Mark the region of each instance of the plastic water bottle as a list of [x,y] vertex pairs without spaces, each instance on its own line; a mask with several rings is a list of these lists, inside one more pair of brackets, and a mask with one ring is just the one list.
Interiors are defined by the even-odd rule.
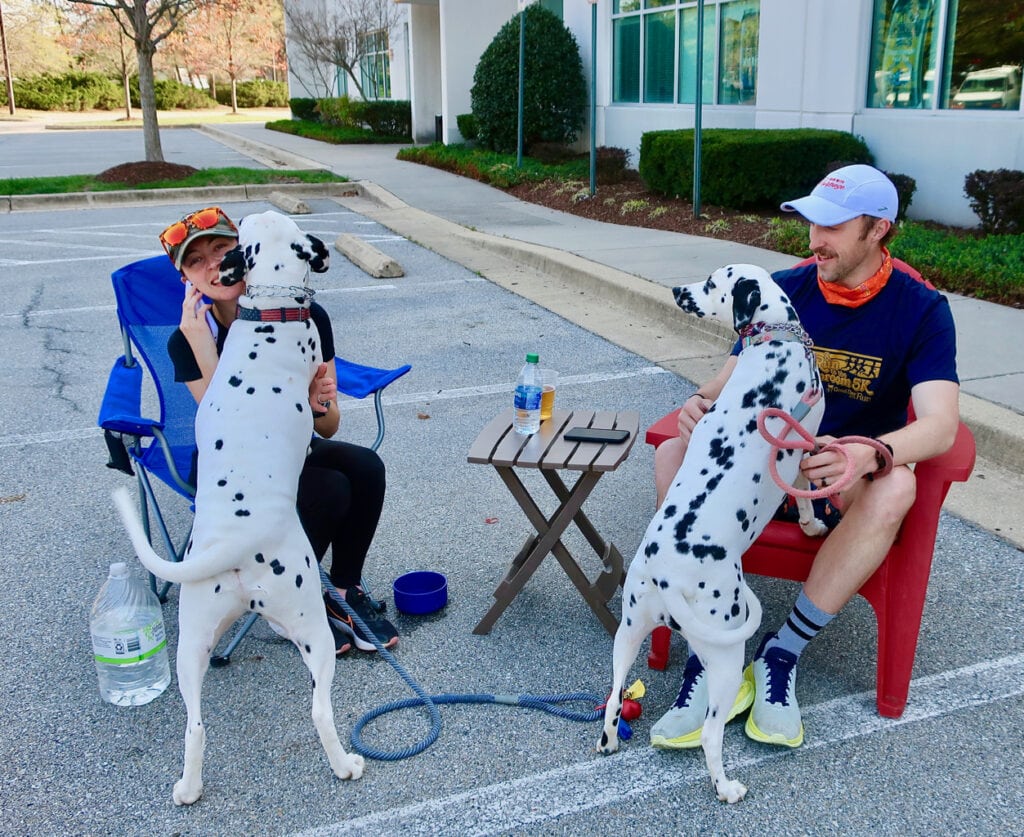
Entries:
[[514,399],[514,427],[516,432],[526,435],[535,434],[540,428],[540,410],[542,390],[542,384],[538,361],[538,355],[530,352],[526,357],[526,362],[521,371],[517,380]]
[[108,577],[96,597],[90,616],[90,629],[100,694],[105,701],[121,706],[146,704],[161,694],[171,682],[163,619],[159,600],[146,583],[133,577],[124,562],[112,563]]

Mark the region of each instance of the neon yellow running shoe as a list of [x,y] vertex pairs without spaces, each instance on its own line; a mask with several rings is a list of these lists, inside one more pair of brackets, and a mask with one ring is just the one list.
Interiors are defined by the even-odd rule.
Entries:
[[[661,717],[651,729],[650,740],[653,747],[661,749],[693,749],[701,746],[701,734],[708,707],[708,695],[704,668],[696,655],[691,654],[685,667],[683,682],[676,704]],[[727,723],[749,708],[754,699],[754,684],[744,679],[726,721]]]

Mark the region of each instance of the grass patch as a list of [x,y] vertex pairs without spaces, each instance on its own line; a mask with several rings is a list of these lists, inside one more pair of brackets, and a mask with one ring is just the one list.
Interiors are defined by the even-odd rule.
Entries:
[[437,142],[430,145],[400,149],[397,159],[428,165],[468,177],[505,189],[524,183],[556,180],[573,183],[567,189],[576,190],[589,179],[589,161],[585,159],[575,160],[559,164],[546,164],[532,158],[523,156],[521,167],[516,167],[516,155],[493,152],[458,144],[444,145]]
[[215,186],[302,183],[347,182],[347,178],[322,170],[276,170],[230,167],[213,169],[203,169],[183,179],[154,181],[135,185],[119,183],[108,183],[97,180],[95,175],[77,175],[41,178],[14,178],[0,180],[0,195],[8,196],[86,192],[119,191],[129,189],[145,189],[182,188]]
[[265,129],[286,133],[333,144],[401,144],[411,142],[411,137],[379,135],[369,129],[329,126],[316,122],[292,119],[266,122]]

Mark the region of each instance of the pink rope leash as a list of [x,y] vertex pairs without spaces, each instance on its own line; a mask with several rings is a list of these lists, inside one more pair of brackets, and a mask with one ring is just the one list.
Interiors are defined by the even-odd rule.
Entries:
[[[830,485],[817,489],[798,489],[785,483],[778,474],[775,455],[769,458],[769,471],[777,486],[791,496],[810,499],[829,498],[845,489],[854,481],[854,465],[851,455],[844,447],[849,444],[863,444],[874,448],[883,457],[884,467],[873,475],[878,478],[889,473],[893,468],[892,455],[884,444],[873,438],[853,435],[842,437],[819,448],[813,436],[789,413],[778,408],[766,408],[758,415],[757,424],[762,437],[776,450],[802,450],[807,452],[834,451],[845,459],[844,473]],[[766,426],[767,418],[780,418],[786,426],[781,436],[773,436]],[[786,436],[794,429],[801,438],[787,441]]]

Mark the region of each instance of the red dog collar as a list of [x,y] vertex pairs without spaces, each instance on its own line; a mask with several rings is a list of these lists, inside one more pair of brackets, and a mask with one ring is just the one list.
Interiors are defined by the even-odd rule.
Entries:
[[259,309],[237,306],[237,318],[243,320],[269,322],[299,322],[309,320],[311,310],[307,307],[298,307]]

